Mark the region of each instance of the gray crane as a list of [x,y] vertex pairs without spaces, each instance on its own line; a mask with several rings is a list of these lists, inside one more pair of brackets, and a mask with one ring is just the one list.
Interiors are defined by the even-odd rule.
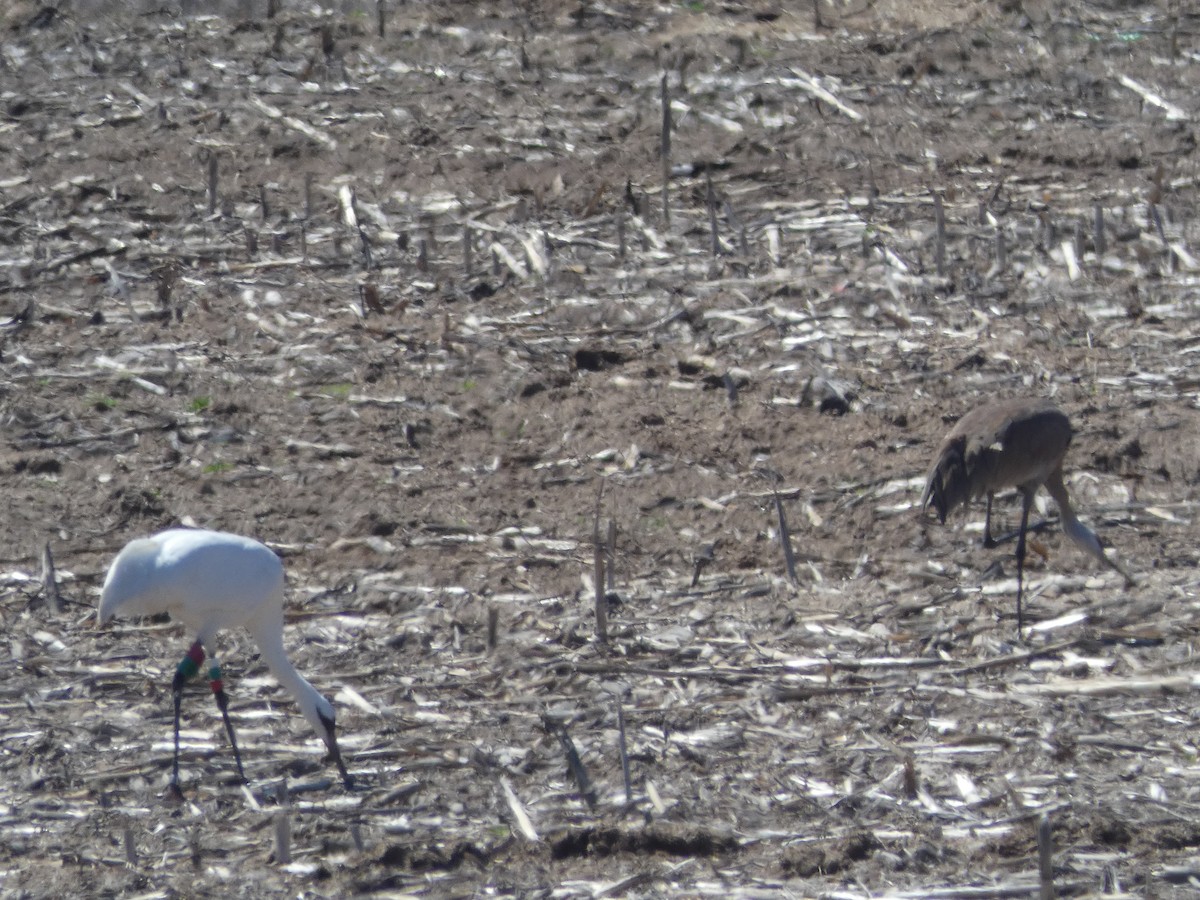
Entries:
[[1077,519],[1063,481],[1063,461],[1073,433],[1068,417],[1048,399],[1011,399],[986,404],[965,414],[945,436],[930,470],[921,504],[922,514],[932,505],[943,525],[948,513],[980,496],[986,496],[987,506],[983,544],[991,549],[999,544],[992,536],[990,521],[993,496],[997,490],[1013,486],[1022,494],[1022,510],[1016,550],[1018,587],[1017,602],[1018,637],[1023,631],[1022,593],[1028,517],[1038,488],[1044,485],[1059,507],[1063,532],[1085,551],[1123,576],[1127,587],[1133,583],[1128,574],[1106,554],[1096,534]]

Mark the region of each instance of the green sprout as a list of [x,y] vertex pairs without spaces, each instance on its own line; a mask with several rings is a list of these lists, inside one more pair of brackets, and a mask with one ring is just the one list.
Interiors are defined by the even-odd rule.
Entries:
[[351,393],[352,385],[348,383],[335,383],[321,386],[318,390],[321,394],[334,399],[347,399]]

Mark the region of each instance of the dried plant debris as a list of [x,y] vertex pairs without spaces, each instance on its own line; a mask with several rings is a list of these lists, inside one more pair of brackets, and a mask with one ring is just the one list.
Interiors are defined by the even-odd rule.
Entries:
[[[1194,22],[1178,3],[1056,5],[915,3],[679,4],[193,2],[5,5],[0,17],[0,405],[4,420],[3,751],[0,758],[0,895],[230,895],[995,897],[1093,894],[1192,897],[1200,842],[1196,732],[1200,446],[1193,98],[1200,96]],[[188,523],[248,534],[278,551],[287,569],[286,652],[333,704],[353,791],[328,776],[319,744],[241,633],[218,640],[248,785],[235,783],[224,730],[211,702],[183,704],[180,804],[169,798],[171,674],[193,636],[158,618],[91,627],[104,569],[129,538]],[[1012,555],[980,549],[981,505],[945,527],[918,515],[924,476],[949,425],[982,401],[1048,396],[1073,422],[1065,472],[1073,503],[1135,582],[1131,587],[1066,542],[1048,503],[1024,571],[1026,635],[1016,639]],[[995,533],[1014,527],[1020,506],[997,496]]]

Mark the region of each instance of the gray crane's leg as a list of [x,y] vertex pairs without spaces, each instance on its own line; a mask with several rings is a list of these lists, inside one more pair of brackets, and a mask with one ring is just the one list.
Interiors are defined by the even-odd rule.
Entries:
[[992,549],[999,545],[999,542],[992,538],[990,522],[994,493],[988,490],[987,495],[987,501],[985,517],[985,529],[983,541],[983,546],[988,549]]
[[985,532],[982,546],[988,549],[993,549],[1008,541],[1018,537],[1022,532],[1040,532],[1049,527],[1052,523],[1044,519],[1032,525],[1027,525],[1020,531],[1009,532],[997,538],[993,538],[990,527],[990,519],[993,495],[989,493],[987,499],[987,509],[985,519]]
[[1023,590],[1023,570],[1026,552],[1026,534],[1029,516],[1033,503],[1034,491],[1022,491],[1022,510],[1020,527],[1016,551],[1018,582],[1017,607],[1017,622],[1018,640],[1023,635],[1023,610],[1022,606]]

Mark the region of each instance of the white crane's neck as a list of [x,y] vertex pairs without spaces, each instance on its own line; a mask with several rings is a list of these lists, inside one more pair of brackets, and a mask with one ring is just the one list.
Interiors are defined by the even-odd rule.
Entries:
[[335,717],[331,705],[298,671],[287,656],[283,643],[281,629],[272,628],[254,634],[265,661],[278,682],[293,696],[300,710],[322,740],[328,743],[330,737],[323,718],[331,723]]

